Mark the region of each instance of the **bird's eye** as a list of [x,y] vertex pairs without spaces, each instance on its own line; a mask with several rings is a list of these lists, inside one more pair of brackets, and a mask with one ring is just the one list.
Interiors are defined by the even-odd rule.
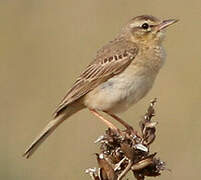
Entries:
[[142,23],[142,28],[146,30],[147,29],[149,28],[149,24],[148,23],[144,23],[143,25]]

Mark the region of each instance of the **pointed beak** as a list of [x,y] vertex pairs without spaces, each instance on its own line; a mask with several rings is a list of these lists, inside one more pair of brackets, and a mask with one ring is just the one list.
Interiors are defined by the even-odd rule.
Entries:
[[170,20],[166,20],[162,21],[158,26],[157,24],[157,28],[158,30],[156,31],[159,31],[166,28],[171,25],[179,21],[178,19],[168,19]]

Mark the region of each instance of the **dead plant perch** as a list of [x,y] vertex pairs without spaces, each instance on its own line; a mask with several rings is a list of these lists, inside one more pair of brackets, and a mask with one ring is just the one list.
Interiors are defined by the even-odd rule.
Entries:
[[100,153],[96,153],[97,160],[99,168],[90,168],[86,170],[86,173],[90,173],[89,174],[93,180],[120,180],[124,178],[129,171],[131,171],[137,180],[144,180],[146,176],[153,176],[151,177],[159,176],[161,172],[165,169],[165,163],[158,158],[156,158],[156,153],[150,153],[150,146],[153,142],[155,140],[156,134],[155,135],[157,122],[152,121],[152,117],[155,115],[155,111],[154,106],[157,100],[155,99],[151,101],[151,102],[144,116],[139,124],[140,128],[139,133],[132,128],[128,130],[121,130],[117,128],[115,130],[107,129],[104,135],[101,136],[94,142],[100,144]]

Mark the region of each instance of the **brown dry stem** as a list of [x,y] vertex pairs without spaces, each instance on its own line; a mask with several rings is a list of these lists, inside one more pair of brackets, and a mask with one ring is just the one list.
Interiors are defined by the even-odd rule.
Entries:
[[124,178],[128,172],[132,172],[134,176],[137,180],[144,180],[146,176],[150,176],[155,177],[160,175],[165,168],[165,163],[158,158],[156,158],[156,153],[150,153],[150,146],[153,142],[155,140],[156,134],[155,135],[157,122],[152,121],[152,117],[155,116],[155,111],[154,106],[156,102],[156,98],[152,100],[145,114],[139,124],[140,131],[138,132],[132,128],[129,130],[120,130],[116,131],[109,129],[106,130],[104,135],[100,136],[96,141],[96,143],[100,144],[100,153],[95,154],[97,155],[98,168],[90,168],[85,171],[90,174],[92,180],[120,180]]

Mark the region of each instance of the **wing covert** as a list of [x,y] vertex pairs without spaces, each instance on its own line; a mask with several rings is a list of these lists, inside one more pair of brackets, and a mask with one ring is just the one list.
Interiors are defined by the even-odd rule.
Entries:
[[138,50],[137,46],[133,43],[128,41],[113,41],[115,42],[111,42],[107,45],[97,52],[97,56],[96,57],[87,67],[83,72],[77,79],[72,88],[68,91],[66,95],[58,106],[53,116],[57,116],[59,113],[61,111],[69,104],[77,100],[95,88],[103,82],[107,81],[107,80],[115,75],[120,73],[133,61],[137,54]]

